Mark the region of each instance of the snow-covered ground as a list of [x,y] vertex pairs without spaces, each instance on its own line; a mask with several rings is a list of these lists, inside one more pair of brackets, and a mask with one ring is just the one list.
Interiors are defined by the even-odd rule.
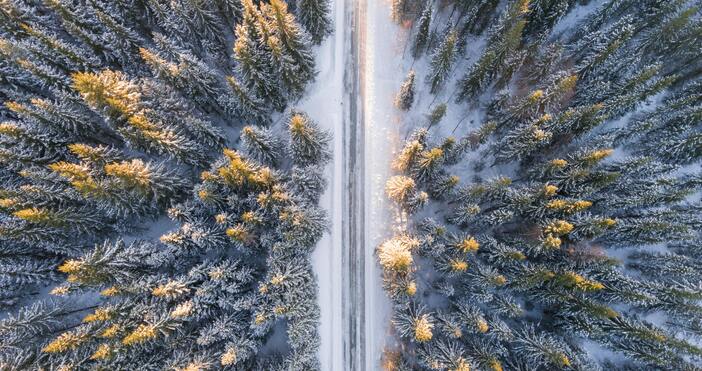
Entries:
[[401,223],[391,208],[384,192],[385,182],[391,174],[390,164],[401,143],[400,130],[401,112],[394,107],[393,103],[395,95],[409,69],[402,57],[409,31],[393,23],[390,15],[391,1],[381,0],[367,0],[365,11],[360,14],[366,19],[361,21],[360,76],[362,102],[364,113],[362,127],[364,131],[365,209],[365,330],[365,370],[379,369],[382,352],[387,340],[393,338],[390,333],[391,305],[382,287],[381,271],[374,253],[376,246],[393,235],[395,228],[401,228]]
[[312,256],[313,263],[319,284],[319,303],[321,312],[319,356],[322,370],[343,370],[342,323],[342,223],[343,197],[342,193],[343,163],[343,137],[342,133],[344,88],[343,83],[345,61],[345,16],[343,0],[335,0],[332,4],[332,16],[335,26],[335,32],[324,41],[317,51],[316,63],[318,74],[314,84],[308,88],[306,98],[298,103],[297,108],[309,114],[311,118],[333,134],[332,148],[334,156],[326,171],[328,186],[320,201],[321,206],[327,210],[331,221],[329,230],[321,240]]

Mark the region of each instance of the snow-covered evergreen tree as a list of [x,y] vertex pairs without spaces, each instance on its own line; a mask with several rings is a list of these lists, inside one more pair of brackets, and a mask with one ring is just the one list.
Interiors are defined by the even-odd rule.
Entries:
[[432,18],[432,1],[427,1],[424,9],[418,21],[417,30],[413,40],[412,51],[414,57],[417,58],[421,56],[425,49],[429,40],[430,33],[430,29]]
[[300,23],[310,35],[313,42],[318,44],[322,41],[324,37],[331,33],[333,29],[332,22],[329,16],[330,10],[330,5],[328,0],[299,0],[297,13]]
[[451,71],[457,57],[457,34],[455,30],[450,30],[433,53],[431,57],[431,71],[427,79],[431,87],[430,91],[434,94],[440,89]]
[[400,88],[400,89],[395,99],[395,105],[399,108],[403,110],[409,110],[414,102],[415,86],[415,73],[412,69],[408,74]]

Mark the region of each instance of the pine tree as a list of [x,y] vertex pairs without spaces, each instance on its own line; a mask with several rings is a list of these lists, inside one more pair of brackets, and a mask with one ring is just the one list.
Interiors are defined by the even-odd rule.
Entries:
[[226,79],[229,86],[237,102],[237,111],[244,117],[259,123],[262,124],[267,124],[269,120],[266,115],[263,100],[258,98],[240,84],[236,78],[232,76],[228,76]]
[[196,1],[180,1],[173,9],[178,18],[183,19],[189,33],[189,37],[196,40],[195,35],[206,35],[197,41],[209,54],[221,56],[220,60],[224,60],[225,52],[227,46],[227,42],[223,32],[226,28],[225,24],[216,8],[215,4],[211,3],[204,3]]
[[414,70],[410,70],[401,87],[395,99],[395,105],[399,108],[403,110],[409,110],[413,104],[414,98],[414,93],[415,85],[414,87],[415,75]]
[[51,0],[47,2],[47,6],[55,12],[54,16],[59,19],[64,29],[72,36],[83,44],[91,49],[94,54],[103,57],[107,57],[110,53],[106,42],[100,39],[104,31],[100,25],[94,14],[90,14],[86,9],[73,9],[63,1],[59,0]]
[[592,35],[593,45],[588,54],[580,56],[575,60],[579,62],[575,68],[580,78],[584,78],[598,66],[617,52],[621,47],[632,35],[633,28],[625,19],[609,27],[608,32],[598,32],[594,35]]
[[[486,88],[489,83],[496,77],[506,72],[507,64],[511,63],[511,58],[516,58],[522,43],[522,34],[527,22],[525,16],[528,12],[529,0],[518,0],[510,4],[509,8],[501,18],[493,34],[488,41],[489,46],[460,82],[457,101],[465,100],[472,97],[478,92]],[[502,76],[503,80],[508,80],[509,76]]]
[[312,41],[316,44],[320,44],[324,37],[330,34],[333,29],[332,22],[329,17],[330,15],[330,3],[326,0],[301,0],[298,5],[297,13],[299,18],[300,23],[311,36]]
[[187,187],[187,183],[176,177],[175,173],[167,170],[163,166],[147,164],[140,160],[134,159],[135,160],[109,163],[104,166],[105,174],[110,177],[116,178],[118,183],[122,186],[129,189],[133,189],[147,197],[153,199],[160,204],[164,204],[168,200],[177,199],[179,194]]
[[446,113],[447,105],[444,103],[440,103],[442,104],[439,104],[430,112],[428,116],[429,126],[430,127],[437,124],[442,120]]
[[413,169],[412,174],[419,182],[431,182],[439,175],[442,170],[442,167],[445,161],[445,154],[444,150],[438,147],[435,147],[421,152],[417,161],[416,167]]
[[327,180],[325,179],[323,169],[317,165],[302,167],[293,167],[291,177],[292,177],[290,187],[294,193],[300,196],[301,201],[306,201],[310,203],[316,203],[320,197],[327,184]]
[[462,24],[464,24],[460,33],[463,36],[469,33],[476,35],[481,34],[489,24],[491,20],[495,17],[496,10],[499,4],[499,1],[493,0],[479,0],[479,1],[463,4],[464,10],[466,16]]
[[252,90],[259,98],[269,100],[275,109],[281,110],[285,104],[282,89],[277,83],[271,63],[272,58],[267,39],[270,35],[270,27],[265,21],[260,11],[255,7],[251,1],[244,1],[244,13],[242,23],[236,26],[236,38],[233,55],[237,63],[237,71],[245,83],[247,88]]
[[139,51],[142,58],[147,65],[149,65],[156,76],[170,84],[175,88],[185,92],[189,96],[205,108],[210,107],[217,109],[222,113],[227,110],[231,113],[235,112],[234,104],[228,102],[226,95],[220,85],[218,77],[214,71],[194,56],[182,51],[178,53],[178,64],[165,60],[157,53],[141,47]]
[[4,104],[6,108],[22,119],[24,125],[39,128],[44,132],[51,133],[56,137],[55,142],[67,142],[86,139],[102,142],[111,140],[110,133],[104,129],[99,121],[89,110],[82,106],[76,98],[68,95],[58,95],[55,100],[32,98],[26,103],[21,103],[9,101]]
[[49,168],[70,182],[70,187],[79,193],[82,197],[95,202],[110,215],[122,215],[141,216],[151,214],[159,210],[163,210],[170,200],[180,198],[188,186],[187,182],[179,179],[177,173],[169,170],[162,164],[145,163],[140,159],[125,160],[115,150],[104,147],[94,147],[78,144],[69,145],[70,152],[83,160],[77,164],[63,161],[50,164]]
[[73,84],[74,88],[91,108],[103,113],[113,122],[115,129],[130,142],[146,151],[170,156],[190,164],[198,164],[204,161],[207,155],[200,152],[198,146],[194,141],[164,122],[157,121],[153,112],[145,107],[147,102],[142,101],[139,86],[125,77],[123,73],[106,70],[98,74],[90,73],[78,73],[73,76]]
[[48,30],[40,26],[34,26],[25,23],[19,24],[23,31],[27,33],[29,37],[20,43],[34,55],[45,60],[48,63],[56,65],[65,71],[71,71],[82,70],[99,66],[100,62],[97,58],[74,46],[65,42]]
[[248,126],[242,129],[242,139],[247,151],[250,156],[264,164],[275,166],[281,158],[282,156],[283,143],[268,130]]
[[414,179],[404,176],[396,176],[389,179],[386,183],[385,189],[388,197],[396,202],[401,205],[405,205],[406,206],[416,192]]
[[492,150],[495,151],[496,161],[503,162],[513,160],[520,160],[528,156],[543,147],[551,141],[552,135],[550,131],[543,129],[551,119],[550,115],[545,115],[535,121],[517,128],[512,132],[505,134],[500,143],[496,143]]
[[[309,38],[307,34],[301,30],[293,15],[287,12],[287,6],[285,2],[278,0],[272,0],[270,5],[262,8],[271,26],[271,32],[276,37],[271,40],[278,40],[280,49],[278,60],[279,67],[281,71],[288,71],[288,73],[281,73],[286,86],[288,96],[293,97],[299,97],[306,83],[312,80],[315,74],[314,65],[314,59],[311,52]],[[289,67],[284,67],[285,61],[289,58]],[[277,53],[274,49],[273,54]]]
[[529,3],[530,12],[529,17],[529,22],[525,31],[527,34],[534,35],[541,33],[548,32],[569,10],[572,4],[569,0],[537,0]]
[[543,333],[539,334],[535,332],[533,327],[526,327],[524,331],[516,334],[515,344],[516,343],[515,351],[523,356],[532,367],[537,367],[541,366],[563,368],[571,366],[573,360],[568,356],[567,346],[548,334]]
[[102,40],[105,44],[105,49],[113,55],[125,69],[129,69],[130,64],[134,62],[138,57],[138,50],[139,46],[145,44],[141,36],[128,27],[120,23],[120,21],[111,16],[117,13],[108,7],[104,8],[93,5],[91,10],[94,12],[95,23],[100,25],[103,30]]
[[397,328],[399,333],[404,337],[411,338],[413,342],[423,343],[432,340],[433,336],[433,330],[434,326],[432,317],[423,307],[415,307],[408,304],[405,308],[401,308],[401,310],[397,311],[393,319],[393,325]]
[[402,173],[407,174],[415,166],[418,159],[419,153],[424,149],[424,145],[418,140],[407,141],[404,146],[402,150],[393,163],[393,168],[398,171]]
[[293,113],[290,118],[288,124],[288,129],[290,133],[290,150],[294,163],[298,165],[322,165],[330,160],[331,155],[328,149],[328,144],[331,139],[330,134],[320,129],[318,125],[312,121],[304,113]]
[[431,59],[431,71],[429,74],[427,79],[431,87],[430,92],[435,95],[443,85],[451,70],[452,69],[457,57],[457,34],[455,30],[450,30],[442,41],[433,53]]
[[427,45],[429,38],[430,27],[432,18],[432,2],[427,1],[424,9],[418,21],[417,32],[414,39],[412,47],[412,51],[414,58],[419,58],[424,51]]
[[154,251],[155,247],[145,242],[137,242],[127,245],[122,241],[111,243],[106,242],[101,245],[97,245],[93,251],[78,260],[68,260],[62,263],[58,268],[60,272],[68,275],[68,281],[77,286],[91,286],[100,285],[109,286],[115,284],[123,284],[135,279],[137,275],[146,273],[149,268],[148,257]]

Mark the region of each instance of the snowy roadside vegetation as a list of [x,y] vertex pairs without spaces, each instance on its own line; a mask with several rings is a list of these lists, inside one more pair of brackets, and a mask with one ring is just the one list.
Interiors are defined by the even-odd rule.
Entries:
[[0,370],[84,370],[319,369],[317,287],[309,257],[328,224],[326,214],[317,204],[326,186],[323,169],[330,158],[330,134],[294,106],[316,74],[313,49],[332,31],[327,0],[269,1],[256,4],[249,0],[87,0],[1,0],[0,9],[0,179]]
[[619,0],[507,0],[432,1],[394,0],[389,16],[411,32],[404,57],[412,64],[404,82],[397,81],[396,109],[403,112],[402,129],[408,138],[392,164],[396,173],[386,182],[386,195],[406,214],[406,229],[377,246],[376,255],[383,270],[384,286],[395,307],[392,324],[398,343],[386,347],[382,366],[391,370],[582,370],[699,369],[702,359],[702,287],[700,179],[702,85],[700,81],[702,33],[700,1]]

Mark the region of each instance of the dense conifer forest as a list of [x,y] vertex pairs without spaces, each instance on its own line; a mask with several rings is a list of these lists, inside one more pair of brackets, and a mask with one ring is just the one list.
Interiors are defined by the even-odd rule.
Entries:
[[250,0],[123,0],[6,0],[0,1],[0,186],[0,308],[6,313],[0,321],[0,369],[7,370],[286,369],[305,370],[318,368],[318,291],[308,257],[326,226],[326,212],[316,205],[326,185],[321,169],[329,159],[329,135],[304,113],[290,109],[316,74],[312,48],[331,32],[327,0],[306,0],[290,4],[277,0],[255,3]]
[[[702,223],[700,199],[702,73],[702,25],[700,1],[617,0],[599,1],[551,0],[511,0],[427,1],[393,0],[393,18],[412,29],[406,56],[427,69],[420,74],[410,70],[396,97],[397,109],[410,110],[418,94],[433,102],[424,119],[401,123],[410,133],[392,164],[396,174],[387,181],[386,192],[406,222],[404,230],[377,246],[377,256],[393,306],[392,325],[398,344],[387,346],[383,367],[394,370],[640,370],[644,369],[697,370],[702,362],[702,305],[700,230]],[[448,107],[458,114],[444,116]]]

